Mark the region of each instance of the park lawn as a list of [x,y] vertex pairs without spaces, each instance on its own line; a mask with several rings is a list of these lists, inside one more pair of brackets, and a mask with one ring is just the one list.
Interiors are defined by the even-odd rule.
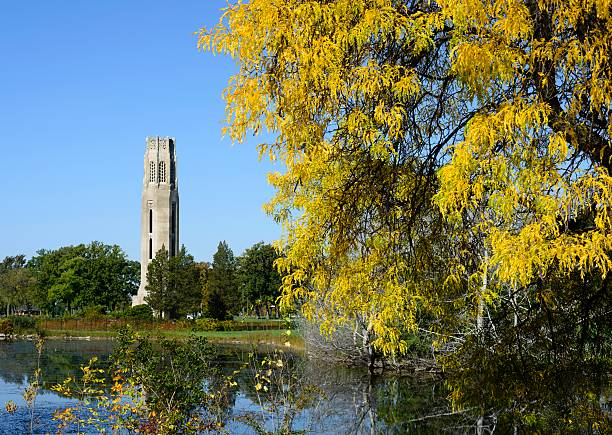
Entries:
[[[238,344],[268,344],[282,346],[286,346],[288,342],[290,347],[296,350],[303,349],[304,344],[302,339],[294,330],[287,336],[287,330],[282,329],[266,330],[234,331],[193,331],[185,329],[181,330],[168,330],[154,329],[152,330],[139,330],[139,332],[148,332],[153,336],[160,335],[167,337],[183,338],[194,335],[205,338],[212,342]],[[49,329],[45,331],[45,335],[50,338],[86,337],[99,338],[112,338],[116,336],[116,331],[108,330],[103,331],[89,330],[59,329]]]

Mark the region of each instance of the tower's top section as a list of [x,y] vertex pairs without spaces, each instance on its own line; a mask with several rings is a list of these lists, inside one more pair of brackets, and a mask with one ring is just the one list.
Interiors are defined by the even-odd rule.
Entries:
[[151,187],[164,188],[174,190],[178,188],[175,142],[175,138],[154,136],[146,138],[146,148],[144,158],[144,183],[145,187]]

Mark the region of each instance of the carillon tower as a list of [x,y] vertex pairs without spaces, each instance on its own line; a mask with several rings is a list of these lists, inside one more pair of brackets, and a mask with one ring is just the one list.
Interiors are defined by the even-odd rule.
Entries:
[[179,249],[179,202],[175,142],[175,138],[147,137],[144,158],[144,174],[141,209],[141,282],[137,295],[133,298],[133,305],[145,304],[148,265],[162,247],[166,248],[170,256],[175,256]]

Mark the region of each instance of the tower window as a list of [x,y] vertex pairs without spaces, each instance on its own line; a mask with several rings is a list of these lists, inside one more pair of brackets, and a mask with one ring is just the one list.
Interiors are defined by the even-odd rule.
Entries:
[[153,257],[153,247],[152,240],[150,237],[149,242],[149,259],[151,260]]
[[163,161],[159,163],[159,182],[164,182],[166,181],[165,176],[165,161],[164,163]]
[[149,213],[149,233],[152,233],[153,227],[153,212],[150,208]]
[[150,176],[149,178],[150,182],[155,182],[156,178],[156,174],[155,173],[156,167],[155,162],[150,162]]
[[176,232],[176,202],[172,202],[171,211],[171,230],[172,234],[175,234]]
[[171,209],[171,245],[170,256],[173,256],[172,257],[176,255],[176,235],[175,237],[176,229],[176,202],[172,202]]
[[172,160],[171,159],[170,166],[170,182],[172,187],[174,187],[176,182],[176,165],[174,161]]

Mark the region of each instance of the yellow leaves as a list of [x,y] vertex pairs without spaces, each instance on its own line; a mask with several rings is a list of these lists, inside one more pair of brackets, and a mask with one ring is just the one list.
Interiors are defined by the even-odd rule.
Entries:
[[513,78],[516,66],[521,64],[523,59],[521,53],[517,50],[500,45],[495,41],[485,42],[462,42],[455,46],[451,53],[453,60],[453,68],[456,72],[478,97],[485,98],[490,92],[489,87],[494,80],[509,80]]
[[612,263],[607,253],[612,247],[612,236],[596,232],[576,236],[562,235],[552,239],[545,229],[535,224],[522,229],[518,235],[513,235],[506,232],[495,232],[491,238],[491,244],[494,254],[490,262],[497,267],[496,276],[502,281],[514,285],[526,286],[532,281],[534,276],[545,275],[551,265],[555,264],[562,272],[569,273],[576,270],[582,274],[596,270],[600,276],[605,276],[612,268]]
[[[582,3],[541,0],[529,5],[522,0],[442,0],[419,10],[388,0],[339,0],[332,2],[285,0],[253,0],[230,4],[217,27],[199,32],[199,49],[232,55],[241,67],[224,93],[227,106],[227,133],[235,142],[266,129],[276,132],[274,143],[259,146],[260,155],[278,161],[283,168],[267,177],[277,194],[264,209],[283,225],[283,237],[277,246],[285,255],[275,263],[284,274],[282,308],[299,302],[306,316],[320,320],[325,333],[359,318],[366,322],[377,346],[388,354],[406,349],[401,332],[416,328],[418,310],[443,311],[435,298],[468,284],[468,297],[450,297],[448,305],[460,311],[480,299],[494,304],[498,286],[526,284],[555,265],[566,271],[607,273],[612,221],[610,214],[611,182],[588,158],[576,165],[571,159],[582,157],[579,140],[585,138],[584,124],[612,103],[609,53],[612,49],[611,33],[601,30],[578,39],[574,30],[593,17],[610,20],[610,0],[590,0]],[[439,210],[463,233],[449,235],[449,253],[462,237],[473,238],[477,249],[491,253],[478,264],[461,264],[462,259],[445,259],[443,272],[436,269],[424,278],[420,264],[410,262],[418,248],[428,252],[423,263],[439,261],[426,238]],[[410,210],[423,185],[439,185],[434,197],[436,206],[423,221]],[[437,184],[414,172],[429,158],[426,150],[447,145],[447,154],[433,156],[431,169],[439,167]],[[538,13],[550,10],[550,36],[537,32],[530,7]],[[586,234],[566,234],[571,221],[583,215],[591,216]],[[491,280],[491,290],[480,291],[478,281],[485,269]],[[435,97],[448,85],[450,100]],[[456,133],[443,142],[440,135],[456,129]],[[560,95],[552,95],[555,87],[566,86]],[[554,98],[561,98],[561,117]]]
[[17,406],[14,401],[10,400],[5,404],[5,409],[8,413],[12,415],[13,414],[17,411]]
[[508,0],[504,1],[499,1],[495,2],[493,24],[492,28],[493,32],[498,33],[503,36],[506,44],[510,44],[516,41],[520,41],[531,37],[533,29],[532,22],[528,8],[523,1],[515,0]]

